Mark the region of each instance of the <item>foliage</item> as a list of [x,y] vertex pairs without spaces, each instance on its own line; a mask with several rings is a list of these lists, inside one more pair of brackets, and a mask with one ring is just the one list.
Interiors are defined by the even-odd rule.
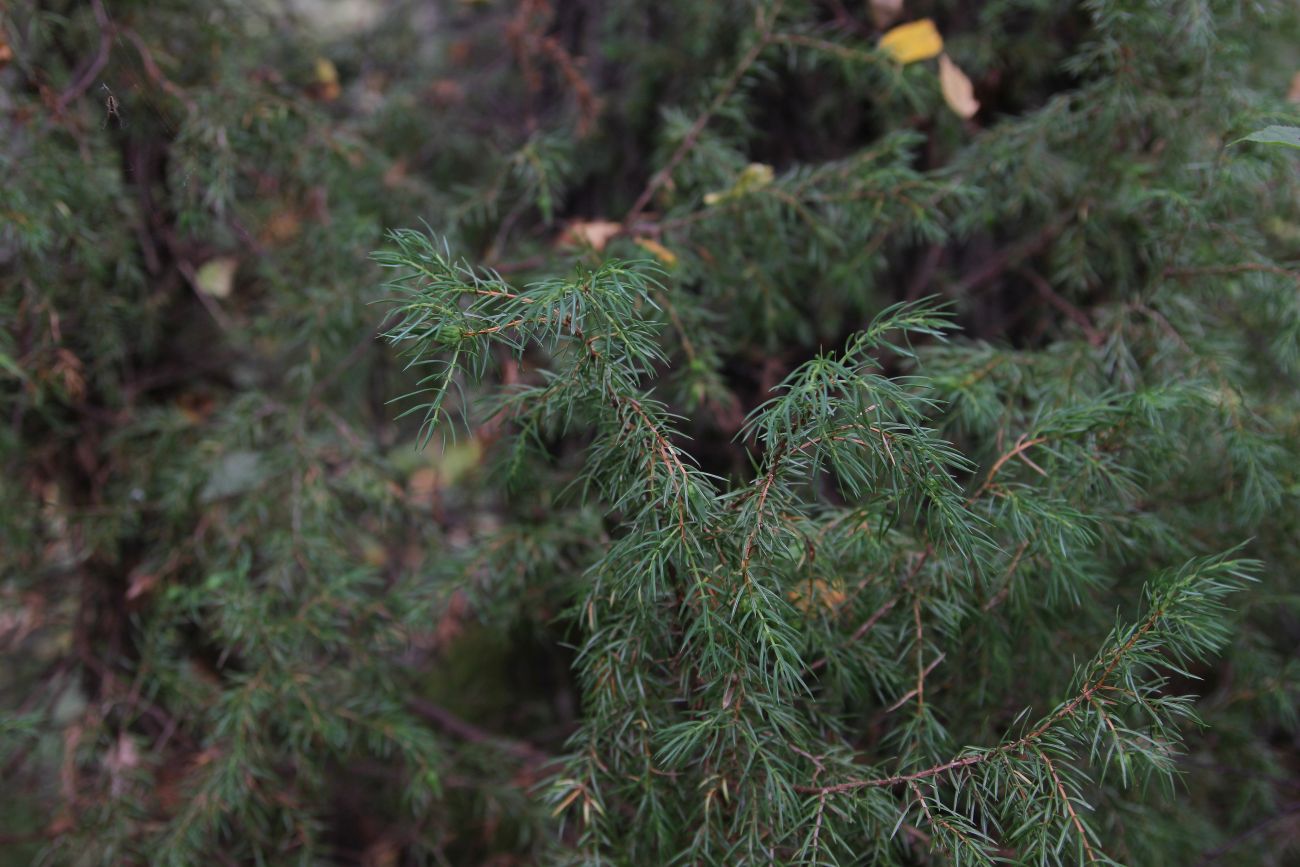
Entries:
[[[1300,14],[1288,3],[1004,0],[847,4],[824,2],[206,4],[33,2],[1,14],[0,381],[0,600],[4,863],[317,863],[1284,864],[1295,858],[1296,595],[1300,342],[1298,157],[1272,143],[1300,119],[1284,85],[1299,64]],[[979,111],[956,113],[933,56],[972,81]]]

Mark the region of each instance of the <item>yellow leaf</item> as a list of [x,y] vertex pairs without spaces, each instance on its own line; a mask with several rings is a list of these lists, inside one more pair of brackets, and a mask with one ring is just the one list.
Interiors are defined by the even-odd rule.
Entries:
[[311,90],[313,96],[322,101],[332,101],[338,98],[341,92],[338,74],[336,67],[328,58],[320,57],[315,62],[315,76]]
[[741,172],[736,187],[738,191],[747,192],[765,187],[773,182],[774,176],[774,171],[771,165],[759,163],[751,163]]
[[472,437],[448,446],[443,450],[439,464],[439,482],[445,486],[452,486],[480,465],[484,454],[484,443],[477,437]]
[[880,40],[879,47],[894,58],[899,63],[904,65],[935,57],[943,51],[943,41],[932,20],[927,18],[897,26],[885,33]]
[[559,239],[560,246],[589,246],[597,251],[602,251],[608,242],[622,231],[622,224],[618,222],[602,220],[586,221],[579,220],[569,223]]
[[635,243],[653,255],[662,263],[668,267],[674,266],[678,260],[678,256],[673,252],[655,240],[648,238],[636,238]]
[[208,261],[199,267],[195,276],[195,283],[199,291],[214,298],[223,299],[230,296],[233,288],[234,277],[238,267],[238,260],[232,257],[219,257]]
[[749,193],[764,188],[773,182],[775,175],[772,166],[760,163],[751,163],[740,172],[734,185],[726,191],[707,193],[703,200],[705,204],[711,206]]
[[364,562],[373,568],[380,569],[388,564],[390,557],[390,550],[378,540],[372,537],[365,537],[360,541],[361,557]]
[[945,101],[955,114],[964,119],[969,119],[978,112],[980,104],[975,97],[972,83],[960,68],[945,53],[939,57],[939,75],[941,88]]

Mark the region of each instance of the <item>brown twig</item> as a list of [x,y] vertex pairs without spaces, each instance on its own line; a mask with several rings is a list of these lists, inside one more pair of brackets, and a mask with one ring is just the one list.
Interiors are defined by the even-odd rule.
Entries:
[[929,246],[917,266],[910,280],[904,298],[909,302],[918,300],[926,288],[931,282],[945,251],[944,245],[936,243]]
[[[673,446],[646,412],[639,401],[631,397],[623,397],[618,399],[632,408],[635,414],[641,419],[656,441],[656,449],[662,462],[669,468],[669,476],[677,494],[679,531],[684,543],[687,537],[684,486],[689,480],[689,472]],[[680,482],[677,475],[681,476]]]
[[160,88],[183,104],[191,114],[197,113],[198,109],[196,104],[183,90],[163,74],[153,57],[151,50],[141,37],[133,30],[129,28],[120,28],[118,32],[130,41],[138,53],[146,73]]
[[1029,542],[1024,542],[1018,548],[1006,573],[1002,587],[983,605],[982,610],[986,612],[991,611],[1003,602],[1009,594],[1011,586],[1011,581],[1023,555],[1029,546]]
[[1036,750],[1037,754],[1044,762],[1054,782],[1055,786],[1078,833],[1087,858],[1087,863],[1095,863],[1098,859],[1088,838],[1086,829],[1076,811],[1065,787],[1049,757],[1041,750]]
[[1017,271],[1033,285],[1036,291],[1050,304],[1078,325],[1091,345],[1100,346],[1104,341],[1104,336],[1096,328],[1085,313],[1054,290],[1048,281],[1031,268],[1022,267]]
[[[998,473],[1012,459],[1022,455],[1025,451],[1034,446],[1045,442],[1047,438],[1043,436],[1027,439],[1027,434],[1019,436],[1014,447],[1009,451],[1000,456],[995,462],[986,478],[979,488],[967,499],[966,506],[972,505],[984,493],[989,489]],[[1040,473],[1044,472],[1034,464],[1030,464]]]
[[[197,105],[184,91],[163,73],[146,42],[133,29],[115,24],[109,16],[101,0],[91,0],[91,7],[99,32],[99,43],[95,54],[90,62],[70,86],[61,93],[55,103],[53,112],[56,116],[62,114],[72,102],[85,94],[108,63],[114,38],[120,35],[129,40],[138,53],[145,72],[162,90],[183,104],[191,114],[198,112]],[[115,115],[118,109],[110,103],[110,113]]]
[[[887,601],[874,611],[854,632],[843,645],[848,646],[856,643],[872,629],[876,623],[896,605],[899,599],[895,597]],[[810,665],[810,671],[816,671],[825,666],[828,661],[827,657],[823,657]]]
[[578,104],[579,116],[577,127],[577,135],[581,138],[590,132],[599,113],[601,105],[591,86],[579,69],[579,63],[554,37],[544,36],[538,43],[541,53],[550,58],[570,87]]
[[932,827],[942,828],[949,831],[969,845],[970,841],[969,836],[954,826],[949,821],[935,818],[930,809],[919,786],[913,781],[909,786],[921,808],[927,822]]
[[796,791],[809,794],[834,794],[854,791],[865,788],[887,788],[944,775],[953,771],[981,764],[995,757],[1018,754],[1036,743],[1044,734],[1061,721],[1072,716],[1080,706],[1090,702],[1095,693],[1104,688],[1116,668],[1137,642],[1150,631],[1164,614],[1164,609],[1157,609],[1138,627],[1124,644],[1116,650],[1101,673],[1086,684],[1078,694],[1022,737],[989,750],[955,759],[918,771],[884,777],[851,780],[827,786],[794,786]]
[[433,702],[420,698],[410,698],[407,702],[408,708],[414,713],[424,719],[435,724],[449,734],[471,743],[491,745],[528,763],[540,763],[549,761],[551,757],[541,750],[525,742],[496,735],[481,729]]
[[886,61],[881,53],[873,51],[856,48],[831,41],[801,34],[778,34],[772,36],[770,41],[775,44],[783,44],[807,48],[836,56],[842,60],[869,63],[893,62]]
[[53,113],[60,116],[72,102],[86,93],[90,88],[99,74],[107,65],[112,45],[113,25],[101,0],[91,0],[91,6],[99,31],[100,37],[96,53],[90,62],[69,87],[60,94],[55,103]]
[[673,173],[678,166],[695,147],[701,134],[713,117],[725,104],[762,53],[773,41],[772,27],[779,12],[779,3],[772,11],[770,19],[760,20],[759,37],[742,56],[712,100],[697,118],[663,167],[653,174],[622,222],[625,226],[634,224],[659,190],[670,181]]
[[[930,670],[924,666],[924,634],[921,613],[921,597],[918,595],[913,597],[913,617],[915,629],[917,674],[915,692],[917,703],[917,717],[923,716],[925,708],[924,687],[926,673]],[[942,659],[942,655],[929,666],[933,668]]]
[[773,458],[771,466],[760,487],[756,511],[756,521],[744,544],[740,569],[742,575],[746,583],[750,583],[749,565],[751,561],[757,538],[763,523],[763,509],[771,487],[778,472],[782,457],[782,453],[778,452]]
[[955,296],[964,295],[995,279],[1048,246],[1060,233],[1068,221],[1067,217],[1062,216],[1047,225],[1035,235],[1003,248],[995,253],[950,288],[950,293]]
[[896,597],[889,600],[883,604],[872,613],[869,618],[860,625],[850,637],[849,642],[854,644],[858,641],[869,631],[873,628],[875,624],[897,604],[898,598]]
[[900,708],[913,698],[918,698],[918,715],[922,712],[924,705],[923,693],[924,683],[924,678],[946,658],[946,652],[941,654],[923,668],[918,667],[917,686],[912,689],[902,696],[892,705],[884,713],[892,713]]

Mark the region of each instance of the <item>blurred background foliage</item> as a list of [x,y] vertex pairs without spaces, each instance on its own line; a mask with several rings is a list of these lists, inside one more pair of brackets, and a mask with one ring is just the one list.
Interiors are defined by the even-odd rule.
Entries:
[[[1002,722],[982,711],[981,663],[1023,680],[1011,711],[1051,695],[1142,584],[1124,575],[1242,542],[1265,565],[1258,585],[1235,603],[1233,644],[1194,687],[1209,728],[1192,734],[1176,796],[1145,805],[1145,836],[1103,827],[1129,864],[1286,863],[1297,855],[1296,688],[1300,327],[1298,158],[1287,150],[1229,141],[1300,114],[1300,14],[1291,2],[972,0],[609,3],[590,0],[89,0],[10,0],[0,7],[0,700],[0,864],[531,863],[562,853],[575,839],[538,793],[585,711],[573,664],[580,626],[566,614],[612,530],[603,509],[563,493],[583,459],[579,437],[556,438],[522,473],[499,444],[500,426],[471,410],[469,429],[420,449],[420,416],[398,418],[419,377],[375,337],[393,326],[372,251],[387,247],[386,231],[426,223],[457,252],[519,284],[605,255],[654,260],[666,275],[664,400],[681,413],[701,465],[726,478],[753,476],[740,422],[800,362],[843,341],[889,303],[937,293],[950,301],[961,339],[921,348],[921,365],[947,406],[933,421],[986,471],[1018,436],[1122,429],[1123,445],[1050,495],[1083,511],[1028,572],[1039,580],[998,597],[996,616],[950,623],[973,647],[952,693],[952,744],[992,742]],[[973,118],[955,112],[931,61],[900,64],[877,44],[889,25],[929,17],[981,105]],[[1101,406],[1117,392],[1182,384],[1190,390],[1155,426],[1156,405]],[[1041,502],[1002,500],[989,517],[1048,533]],[[539,360],[503,360],[500,381],[527,382]],[[944,853],[917,848],[906,863],[945,863]],[[844,601],[827,574],[822,605]],[[1007,626],[1002,604],[1031,626]]]

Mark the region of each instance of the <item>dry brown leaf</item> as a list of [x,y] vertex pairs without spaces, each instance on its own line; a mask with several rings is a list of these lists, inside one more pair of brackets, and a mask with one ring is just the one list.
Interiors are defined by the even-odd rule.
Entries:
[[215,401],[211,395],[203,393],[184,392],[176,400],[177,408],[188,423],[193,424],[199,424],[205,422],[215,408]]
[[667,248],[657,241],[651,238],[635,238],[635,243],[643,249],[650,253],[667,267],[673,267],[678,261],[678,256],[672,251]]
[[894,22],[903,12],[903,0],[869,0],[868,4],[873,22],[876,28],[882,30]]
[[926,18],[897,26],[891,29],[882,36],[879,45],[882,50],[889,54],[899,63],[904,65],[938,56],[943,50],[943,40],[932,19]]
[[820,606],[833,611],[847,600],[847,595],[842,588],[830,584],[822,579],[815,579],[810,586],[790,591],[788,596],[794,606],[806,613],[810,612],[815,606]]
[[274,246],[291,240],[299,234],[301,227],[301,221],[298,214],[292,209],[286,208],[273,213],[264,224],[260,233],[260,240],[269,246]]
[[408,166],[405,159],[397,159],[391,164],[382,177],[382,181],[385,187],[391,189],[396,188],[404,184],[407,178],[408,170]]
[[156,570],[133,570],[125,597],[126,601],[132,601],[149,592],[159,583],[160,576]]
[[610,240],[622,231],[622,224],[618,222],[602,220],[586,221],[578,220],[569,223],[560,237],[558,242],[560,246],[588,246],[597,251],[602,251]]
[[6,39],[4,34],[0,32],[0,69],[2,69],[13,60],[13,51]]
[[964,119],[969,119],[978,112],[980,104],[975,97],[972,82],[946,53],[939,57],[939,75],[941,88],[945,101],[955,114]]
[[1297,71],[1291,80],[1287,95],[1287,101],[1296,104],[1300,104],[1300,71]]
[[62,379],[63,385],[69,397],[79,399],[85,394],[85,387],[84,366],[78,357],[69,350],[61,348],[56,351],[56,361],[51,370]]

